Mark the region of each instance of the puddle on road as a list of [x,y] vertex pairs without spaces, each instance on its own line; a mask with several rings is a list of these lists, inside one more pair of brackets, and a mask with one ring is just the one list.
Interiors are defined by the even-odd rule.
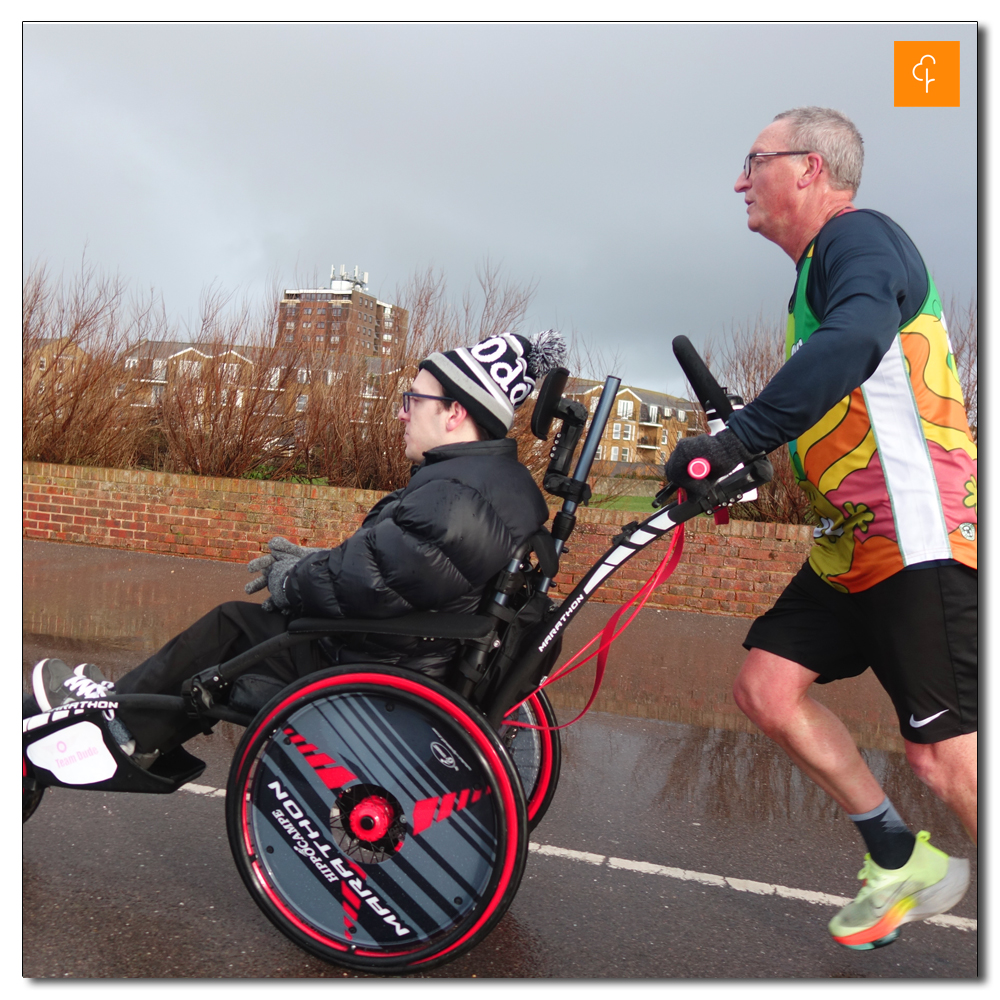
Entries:
[[[240,564],[31,541],[23,542],[23,665],[25,685],[33,662],[43,655],[64,655],[76,662],[87,657],[100,665],[108,677],[116,679],[197,618],[222,601],[247,599],[242,587],[251,577]],[[750,733],[757,731],[738,709],[731,694],[731,682],[745,654],[741,644],[750,620],[677,611],[644,610],[612,648],[605,680],[594,709],[619,715],[685,723],[704,728]],[[903,749],[891,703],[870,671],[861,677],[814,689],[817,698],[841,716],[861,747],[898,751]],[[547,689],[564,722],[585,704],[593,685],[594,661]],[[614,606],[591,603],[583,608],[566,633],[563,650],[564,659],[586,643],[606,622]]]

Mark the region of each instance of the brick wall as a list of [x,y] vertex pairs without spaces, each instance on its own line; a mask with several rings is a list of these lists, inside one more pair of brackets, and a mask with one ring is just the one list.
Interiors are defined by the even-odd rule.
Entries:
[[[23,462],[23,536],[31,538],[230,561],[247,561],[262,550],[267,538],[278,533],[302,544],[334,546],[352,533],[381,494],[377,492],[276,482],[166,474],[135,470],[112,470]],[[701,516],[688,524],[683,560],[667,584],[650,597],[649,606],[753,617],[765,611],[803,561],[811,538],[810,527],[734,521],[722,527]],[[567,593],[606,549],[623,525],[644,516],[633,512],[581,508],[553,596]],[[652,545],[624,566],[597,591],[595,599],[619,604],[630,597],[652,573],[666,551],[666,543]]]

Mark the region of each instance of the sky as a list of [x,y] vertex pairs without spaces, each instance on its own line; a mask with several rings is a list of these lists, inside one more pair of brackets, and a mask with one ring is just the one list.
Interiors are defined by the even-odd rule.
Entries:
[[[209,286],[264,297],[275,278],[283,288],[328,282],[331,264],[369,272],[370,290],[390,302],[413,273],[436,267],[456,300],[475,283],[475,270],[489,258],[513,281],[536,288],[522,333],[555,326],[602,355],[627,384],[683,395],[684,381],[670,351],[670,338],[685,333],[698,346],[760,316],[781,323],[794,280],[794,264],[778,247],[747,231],[743,201],[732,189],[755,135],[781,110],[810,103],[837,108],[852,117],[865,139],[866,163],[856,205],[885,211],[913,237],[945,298],[965,302],[977,294],[977,37],[974,23],[956,24],[194,24],[30,23],[23,28],[23,268],[42,262],[54,273],[72,274],[83,258],[141,290],[154,288],[174,322],[196,326],[201,298]],[[961,43],[961,108],[893,108],[893,40],[958,39]]]

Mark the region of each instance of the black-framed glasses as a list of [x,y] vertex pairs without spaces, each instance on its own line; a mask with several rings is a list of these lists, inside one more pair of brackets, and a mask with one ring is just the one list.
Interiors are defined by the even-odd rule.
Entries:
[[441,402],[450,404],[456,401],[454,398],[441,396],[424,394],[408,391],[402,392],[402,408],[405,413],[409,413],[412,399],[423,399],[436,400]]
[[771,157],[793,155],[807,155],[810,151],[780,151],[778,152],[757,152],[748,154],[744,161],[743,172],[745,176],[749,179],[751,175],[752,164],[754,159],[760,157]]

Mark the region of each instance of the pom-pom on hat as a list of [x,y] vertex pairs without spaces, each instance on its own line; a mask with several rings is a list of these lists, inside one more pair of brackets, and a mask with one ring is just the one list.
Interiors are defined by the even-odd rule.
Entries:
[[482,428],[493,437],[503,438],[512,426],[516,408],[531,395],[537,380],[562,363],[566,352],[565,343],[557,330],[546,330],[530,338],[507,332],[487,339],[469,348],[464,347],[430,355],[417,367],[428,370],[441,384],[445,394],[459,401]]

